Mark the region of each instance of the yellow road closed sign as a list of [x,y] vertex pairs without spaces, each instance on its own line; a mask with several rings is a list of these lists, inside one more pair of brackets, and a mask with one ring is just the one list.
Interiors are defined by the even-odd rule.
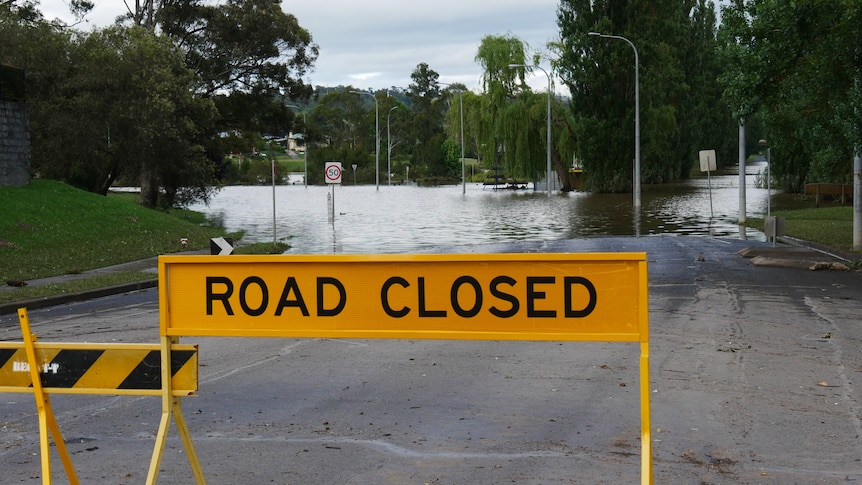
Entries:
[[167,255],[159,258],[161,333],[166,336],[241,336],[288,337],[593,341],[648,341],[647,274],[645,253],[537,254],[322,255],[232,256],[228,257]]

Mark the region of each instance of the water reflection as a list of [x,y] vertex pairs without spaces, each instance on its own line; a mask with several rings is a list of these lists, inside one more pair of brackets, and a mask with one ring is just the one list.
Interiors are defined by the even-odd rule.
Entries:
[[[277,238],[291,244],[291,253],[382,253],[419,252],[441,246],[524,240],[553,240],[605,235],[629,235],[644,236],[660,234],[737,237],[764,240],[762,232],[738,227],[738,174],[711,176],[712,214],[706,177],[678,184],[642,187],[642,211],[637,218],[633,211],[631,194],[558,193],[548,197],[546,193],[520,190],[493,190],[478,184],[468,184],[464,195],[460,185],[439,187],[391,186],[339,186],[335,187],[335,221],[328,219],[327,199],[332,187],[292,185],[276,187]],[[214,197],[209,206],[197,205],[191,208],[206,213],[230,231],[246,230],[245,242],[272,241],[272,187],[226,187]],[[762,214],[766,206],[766,190],[755,188],[752,174],[746,188],[749,217]]]

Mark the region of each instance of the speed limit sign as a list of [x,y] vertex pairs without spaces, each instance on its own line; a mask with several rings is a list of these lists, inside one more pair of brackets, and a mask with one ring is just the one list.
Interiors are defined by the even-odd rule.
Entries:
[[325,180],[327,184],[340,184],[342,177],[342,171],[341,162],[325,162]]

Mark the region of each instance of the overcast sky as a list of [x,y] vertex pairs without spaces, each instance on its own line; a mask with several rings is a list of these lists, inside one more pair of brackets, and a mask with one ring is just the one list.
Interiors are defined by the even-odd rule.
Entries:
[[[440,82],[461,82],[474,91],[480,90],[481,69],[474,59],[483,36],[511,34],[521,39],[534,50],[543,50],[546,43],[559,38],[556,13],[559,0],[376,0],[369,2],[350,0],[282,1],[283,10],[296,16],[301,26],[309,30],[321,50],[313,71],[303,79],[308,83],[327,86],[350,85],[360,89],[384,89],[394,86],[406,89],[410,83],[410,75],[418,64],[424,62],[440,75]],[[125,12],[123,0],[95,0],[96,7],[88,18],[88,26],[103,26],[112,23],[115,17]],[[69,20],[65,0],[41,0],[41,6],[46,18],[60,17]],[[540,70],[528,81],[538,91],[546,91],[548,80]],[[548,62],[539,64],[550,72]]]

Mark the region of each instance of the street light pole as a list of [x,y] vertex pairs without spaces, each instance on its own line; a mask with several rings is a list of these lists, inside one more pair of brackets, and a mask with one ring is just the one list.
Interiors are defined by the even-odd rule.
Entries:
[[[464,121],[463,98],[463,90],[458,90],[459,95],[460,115],[461,146],[462,177],[462,194],[466,194],[466,184],[465,161],[465,150]],[[450,86],[451,88],[452,84],[440,82],[438,84]]]
[[370,96],[374,100],[375,104],[375,121],[376,143],[376,148],[375,152],[376,160],[376,190],[380,191],[379,190],[379,151],[380,143],[379,120],[379,103],[375,95],[371,93],[360,91],[349,91],[355,94],[360,94]]
[[463,96],[463,91],[459,93],[460,114],[461,142],[461,150],[462,172],[462,195],[466,193],[466,185],[465,162],[465,150],[464,123],[464,119]]
[[546,76],[548,81],[547,104],[547,138],[546,142],[547,160],[546,178],[547,188],[547,196],[551,196],[551,173],[552,168],[551,163],[551,98],[552,94],[551,77],[547,71],[539,66],[538,65],[532,66],[521,64],[511,64],[507,67],[512,68],[523,67],[536,68],[541,70]]
[[640,119],[639,96],[639,61],[638,52],[634,44],[628,39],[622,36],[602,34],[597,32],[589,32],[588,35],[606,38],[622,40],[629,44],[633,48],[635,59],[635,152],[634,183],[634,207],[638,210],[641,206],[640,166]]
[[391,107],[387,115],[387,152],[388,174],[388,185],[391,186],[391,151],[392,147],[390,131],[390,118],[392,111],[398,107],[398,105]]
[[273,222],[273,244],[277,244],[276,213],[276,163],[274,153],[270,142],[271,171],[272,171],[272,202],[273,210],[272,208]]

